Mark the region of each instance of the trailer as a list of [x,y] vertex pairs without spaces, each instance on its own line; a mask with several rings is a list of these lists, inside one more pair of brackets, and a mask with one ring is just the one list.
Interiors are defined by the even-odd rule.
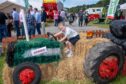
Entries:
[[86,12],[89,14],[89,18],[88,16],[89,20],[90,21],[100,18],[102,15],[103,7],[99,7],[97,8],[90,8],[85,11]]

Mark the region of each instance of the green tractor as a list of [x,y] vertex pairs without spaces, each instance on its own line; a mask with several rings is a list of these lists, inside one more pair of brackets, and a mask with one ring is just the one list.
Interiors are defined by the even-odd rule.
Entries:
[[53,35],[53,34],[48,33],[49,38],[50,36],[54,38],[52,39],[40,38],[33,39],[29,41],[22,40],[15,42],[13,42],[8,45],[7,54],[7,58],[6,60],[9,67],[12,67],[17,66],[14,71],[13,74],[13,78],[14,84],[39,84],[39,83],[41,79],[41,71],[38,65],[37,66],[37,62],[38,64],[45,63],[49,63],[57,61],[59,61],[62,55],[62,53],[63,45],[59,42],[53,39],[56,39]]

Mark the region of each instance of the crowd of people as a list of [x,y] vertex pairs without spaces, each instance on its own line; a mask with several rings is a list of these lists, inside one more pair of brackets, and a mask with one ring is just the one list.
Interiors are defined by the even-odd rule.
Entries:
[[72,25],[76,20],[79,27],[86,26],[87,26],[88,22],[89,22],[88,17],[88,13],[83,11],[84,10],[81,10],[77,13],[72,13],[68,14],[67,18],[69,22],[70,25]]
[[65,21],[68,21],[71,26],[76,20],[77,22],[79,27],[86,26],[87,26],[88,22],[89,22],[88,17],[88,13],[83,11],[84,10],[81,10],[77,13],[67,13],[63,10],[58,12],[56,11],[54,11],[54,26],[57,26],[59,24],[57,23],[63,21],[65,25]]
[[[25,34],[23,22],[23,16],[22,11],[17,11],[16,8],[13,8],[11,13],[4,14],[3,12],[0,12],[0,32],[1,30],[0,35],[0,40],[1,42],[4,37],[11,37],[12,35],[11,36],[11,32],[13,29],[16,33],[17,38],[19,38],[21,35],[24,39],[25,38]],[[45,7],[41,7],[41,10],[39,10],[36,8],[34,8],[30,5],[27,11],[25,12],[26,16],[25,19],[26,17],[27,28],[28,26],[28,32],[29,36],[33,36],[36,35],[36,31],[38,35],[45,34],[46,34],[45,23],[46,25],[47,18],[47,14],[44,8]],[[59,22],[63,22],[64,25],[67,18],[67,21],[68,19],[70,25],[72,25],[72,24],[76,19],[78,22],[78,26],[82,27],[83,23],[85,25],[87,25],[88,21],[88,14],[83,12],[81,9],[78,14],[72,14],[74,13],[67,14],[64,10],[58,11],[54,10],[53,12],[54,16],[53,14],[54,26],[56,26],[57,27]],[[42,27],[42,32],[41,30]]]
[[[1,42],[4,37],[10,37],[12,36],[11,33],[12,30],[13,28],[16,33],[17,38],[19,38],[21,35],[24,39],[25,37],[25,35],[23,21],[23,15],[21,10],[20,12],[15,9],[17,8],[13,8],[11,13],[5,14],[2,12],[0,12],[0,32],[1,30],[0,35],[0,40]],[[44,7],[41,7],[41,10],[39,10],[36,8],[34,8],[30,5],[27,11],[25,12],[26,16],[25,19],[26,17],[27,28],[28,26],[28,32],[29,36],[36,35],[36,31],[39,35],[42,34],[46,34],[46,30],[45,27],[47,18],[47,14]],[[64,10],[58,11],[54,10],[54,16],[53,14],[54,18],[53,16],[54,22],[54,26],[58,26],[58,23],[62,21],[65,25],[65,22],[66,14]],[[42,27],[42,32],[41,30]]]
[[[22,11],[19,12],[15,9],[17,8],[13,8],[12,12],[7,14],[6,14],[2,12],[0,12],[0,40],[1,42],[3,38],[6,37],[11,37],[11,32],[14,27],[14,30],[16,33],[17,38],[19,38],[19,36],[25,37],[24,27],[23,22],[23,16]],[[31,35],[35,35],[36,32],[36,30],[39,35],[43,33],[44,34],[46,33],[45,29],[45,25],[47,17],[47,13],[45,11],[44,7],[41,7],[41,11],[40,11],[36,8],[32,9],[34,8],[31,6],[29,6],[29,7],[25,14],[26,14],[26,21],[28,29],[28,33],[31,37]],[[44,32],[41,32],[40,28],[42,27],[42,31]]]
[[87,12],[83,12],[83,10],[80,10],[78,14],[79,20],[78,18],[79,23],[78,21],[80,27],[84,26],[82,25],[87,26],[88,22],[88,13]]
[[53,17],[54,15],[53,20],[54,18],[54,26],[58,26],[59,21],[60,22],[63,22],[65,25],[66,16],[66,12],[64,10],[58,11],[55,10],[54,13]]

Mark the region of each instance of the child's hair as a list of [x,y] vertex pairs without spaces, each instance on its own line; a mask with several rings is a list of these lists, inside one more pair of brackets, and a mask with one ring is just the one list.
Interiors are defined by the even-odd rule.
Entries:
[[62,21],[58,23],[58,25],[62,24],[64,27],[65,25]]

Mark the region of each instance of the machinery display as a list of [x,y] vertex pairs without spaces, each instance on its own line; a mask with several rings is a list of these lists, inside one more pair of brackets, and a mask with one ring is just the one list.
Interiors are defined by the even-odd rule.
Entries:
[[57,0],[43,0],[43,7],[44,7],[47,14],[48,18],[53,19],[54,12],[55,11],[53,10],[58,11],[57,4]]

